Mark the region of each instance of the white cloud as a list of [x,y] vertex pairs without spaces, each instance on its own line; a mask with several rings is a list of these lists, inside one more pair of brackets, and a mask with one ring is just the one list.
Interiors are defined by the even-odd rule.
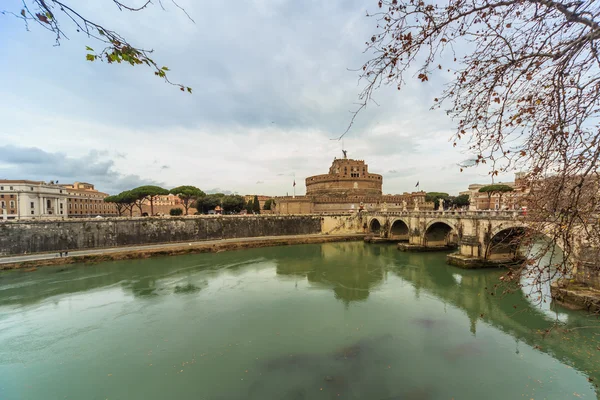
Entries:
[[[51,179],[50,172],[76,180],[90,180],[104,190],[122,190],[127,183],[158,182],[168,187],[189,184],[221,191],[281,195],[290,192],[295,178],[297,195],[304,191],[304,177],[326,172],[334,156],[341,156],[342,142],[331,140],[346,130],[361,88],[356,70],[368,56],[361,53],[376,21],[364,17],[366,4],[360,0],[307,1],[196,2],[180,1],[197,23],[193,24],[173,6],[164,11],[157,6],[142,13],[120,13],[91,1],[80,6],[86,13],[114,26],[138,45],[155,48],[154,59],[171,67],[171,79],[194,87],[194,95],[183,94],[153,76],[148,69],[85,62],[85,46],[91,41],[77,34],[57,48],[52,46],[53,38],[35,26],[27,33],[19,20],[3,17],[8,34],[3,51],[11,56],[11,62],[0,65],[3,84],[0,88],[0,141],[18,157],[36,154],[50,161],[45,164],[28,163],[13,157],[0,170],[14,178]],[[418,179],[425,190],[440,190],[456,193],[472,182],[489,182],[484,169],[460,174],[457,164],[469,157],[448,142],[454,126],[443,112],[428,110],[444,83],[437,77],[425,84],[410,78],[401,93],[390,87],[375,93],[379,107],[372,103],[360,116],[342,143],[351,158],[365,159],[372,172],[383,174],[385,193],[412,191]],[[8,0],[10,4],[20,10],[20,1]]]

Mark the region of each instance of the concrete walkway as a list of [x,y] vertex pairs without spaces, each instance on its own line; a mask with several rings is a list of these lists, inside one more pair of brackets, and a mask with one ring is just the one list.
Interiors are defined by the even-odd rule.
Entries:
[[[324,235],[322,234],[312,234],[310,235],[265,236],[243,238],[221,239],[217,240],[186,242],[179,242],[155,244],[127,246],[96,249],[68,251],[68,256],[70,257],[116,253],[127,251],[138,251],[177,248],[184,246],[208,245],[226,243],[239,243],[254,242],[268,240],[280,240],[284,239],[325,237],[334,238],[336,237],[345,238],[356,236],[357,239],[361,239],[365,234]],[[20,263],[30,261],[39,261],[60,258],[58,252],[52,253],[39,253],[27,255],[0,257],[0,264]]]

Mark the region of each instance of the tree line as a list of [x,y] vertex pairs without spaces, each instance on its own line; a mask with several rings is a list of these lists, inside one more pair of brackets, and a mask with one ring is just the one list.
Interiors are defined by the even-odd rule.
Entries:
[[[181,201],[184,211],[175,211],[181,209],[172,209],[170,214],[173,215],[189,214],[189,208],[196,208],[198,214],[205,214],[220,207],[224,213],[238,213],[245,209],[249,213],[260,213],[260,203],[256,195],[253,200],[246,202],[244,197],[239,195],[226,195],[222,193],[211,194],[207,194],[197,187],[187,185],[179,186],[169,190],[158,186],[150,185],[145,185],[130,190],[124,191],[116,195],[109,196],[104,199],[105,202],[114,204],[119,217],[128,212],[130,216],[133,216],[133,211],[137,206],[141,216],[144,213],[142,208],[145,204],[150,206],[150,215],[154,215],[154,204],[158,197],[171,194],[177,196]],[[273,199],[268,199],[265,203],[263,209],[269,211],[275,203]]]
[[439,199],[442,199],[443,201],[444,208],[461,207],[467,206],[470,204],[469,199],[469,195],[465,194],[457,196],[451,196],[447,193],[443,192],[427,192],[425,199],[428,202],[434,202],[434,210],[437,210],[439,207]]
[[[455,207],[463,207],[471,205],[470,204],[469,194],[465,194],[457,196],[451,196],[447,193],[443,192],[428,192],[427,191],[425,201],[434,203],[434,210],[439,209],[439,199],[443,199],[443,205],[445,209]],[[481,187],[478,192],[487,194],[488,198],[488,204],[493,195],[499,195],[501,199],[505,193],[514,191],[514,188],[508,185],[502,184],[492,184]]]

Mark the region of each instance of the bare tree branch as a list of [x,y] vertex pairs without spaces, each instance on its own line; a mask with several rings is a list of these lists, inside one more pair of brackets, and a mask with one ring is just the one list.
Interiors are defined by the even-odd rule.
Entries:
[[[149,56],[153,51],[132,45],[127,39],[115,31],[89,19],[69,5],[66,0],[22,0],[22,10],[18,13],[8,10],[0,11],[4,15],[10,15],[23,20],[28,31],[29,29],[29,21],[33,21],[45,29],[55,33],[55,45],[59,46],[63,39],[68,39],[59,21],[65,18],[73,23],[77,32],[83,33],[89,37],[104,44],[104,48],[97,52],[88,46],[86,57],[87,61],[105,61],[109,63],[120,63],[125,62],[131,65],[145,65],[153,69],[155,75],[161,78],[167,83],[176,86],[182,91],[192,92],[191,88],[182,84],[172,82],[167,76],[168,68],[160,65]],[[147,8],[153,4],[151,0],[147,0],[140,6],[129,5],[120,0],[105,0],[112,2],[121,11],[138,12]],[[170,2],[184,13],[190,21],[194,22],[185,9],[173,0]],[[164,9],[163,2],[159,0],[160,6]]]

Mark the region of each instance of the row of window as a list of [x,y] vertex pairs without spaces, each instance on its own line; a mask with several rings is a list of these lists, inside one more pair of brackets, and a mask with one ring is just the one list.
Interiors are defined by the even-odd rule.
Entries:
[[102,203],[103,201],[104,200],[99,200],[85,199],[75,199],[69,198],[68,201],[71,202],[71,201],[75,202],[80,201],[78,202],[88,201]]
[[[14,194],[10,194],[10,196],[9,194],[10,198],[14,198]],[[0,194],[0,198],[4,198],[4,197],[3,193],[1,196]]]
[[[103,210],[107,210],[111,208],[108,204],[90,204],[90,209],[94,209],[99,210],[97,209]],[[83,204],[79,203],[79,208],[77,204],[73,205],[75,209],[80,208],[78,209],[88,209],[88,204]],[[69,210],[71,210],[73,204],[69,202]],[[62,209],[62,205],[61,203],[61,207]]]
[[[5,208],[6,206],[6,202],[4,201],[0,201],[0,206],[1,208]],[[13,200],[11,200],[9,204],[10,204],[10,208],[14,208],[15,206],[15,201]]]
[[[13,185],[12,187],[11,185],[8,190],[13,191],[14,189]],[[4,186],[0,186],[0,191],[4,191]],[[34,191],[34,187],[30,187],[30,191]],[[63,193],[63,190],[61,189],[59,189],[59,193]]]
[[87,193],[68,193],[69,195],[73,196],[90,197],[99,198],[103,198],[105,197],[99,194],[98,195],[94,195]]

